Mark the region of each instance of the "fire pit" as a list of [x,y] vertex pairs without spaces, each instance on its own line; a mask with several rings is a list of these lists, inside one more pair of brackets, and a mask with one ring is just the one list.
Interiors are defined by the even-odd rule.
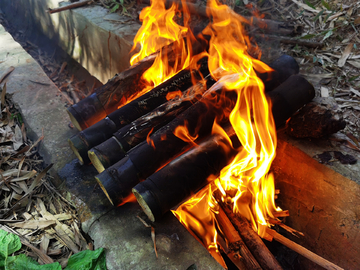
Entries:
[[[276,127],[281,127],[290,116],[314,97],[314,88],[303,77],[296,75],[298,68],[294,60],[286,56],[273,62],[274,70],[254,57],[260,53],[259,48],[251,42],[242,25],[251,24],[249,20],[234,13],[230,8],[215,1],[208,1],[207,15],[210,23],[199,33],[195,35],[189,24],[189,8],[186,2],[181,2],[182,26],[173,20],[179,5],[175,3],[167,9],[162,1],[152,1],[151,6],[144,9],[140,15],[143,25],[135,37],[133,50],[139,50],[132,56],[130,69],[116,76],[94,94],[67,110],[76,127],[84,130],[69,140],[70,145],[82,164],[92,162],[100,174],[96,178],[100,186],[112,204],[119,206],[134,199],[130,189],[152,223],[173,208],[179,206],[174,214],[209,251],[220,264],[227,267],[218,250],[227,255],[239,269],[280,269],[281,267],[256,234],[270,241],[274,239],[297,251],[321,266],[333,269],[342,269],[276,233],[270,226],[279,225],[293,233],[297,231],[283,225],[279,217],[287,217],[288,213],[275,206],[275,191],[273,174],[268,172],[275,156],[276,142]],[[235,238],[242,248],[230,248],[228,231],[236,231],[231,224],[232,222],[241,234]],[[237,259],[233,252],[240,252],[242,259]]]

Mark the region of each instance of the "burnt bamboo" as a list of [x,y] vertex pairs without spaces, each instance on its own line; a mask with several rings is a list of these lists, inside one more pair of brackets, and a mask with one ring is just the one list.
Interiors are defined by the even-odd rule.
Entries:
[[[159,181],[168,174],[172,174],[172,170],[177,166],[181,167],[178,174],[174,176],[171,182],[182,181],[189,178],[196,182],[201,182],[200,186],[206,184],[207,177],[203,178],[193,178],[183,172],[195,172],[201,170],[196,162],[191,162],[186,170],[181,170],[186,166],[180,166],[181,162],[171,162],[167,165],[166,164],[176,156],[190,148],[192,144],[184,141],[173,134],[175,130],[179,125],[184,125],[186,120],[190,135],[196,130],[197,138],[198,143],[210,133],[217,112],[206,99],[217,91],[208,90],[207,95],[168,124],[149,137],[155,147],[152,146],[146,142],[140,144],[129,152],[127,156],[119,162],[110,167],[97,176],[96,178],[103,188],[104,191],[115,205],[120,204],[124,198],[128,196],[132,187],[148,177],[164,165],[166,166],[157,172],[139,185],[143,185],[148,181],[153,181],[154,178],[159,179]],[[280,126],[298,109],[311,100],[314,96],[314,89],[312,85],[299,75],[294,75],[274,90],[268,93],[268,95],[273,105],[272,109],[276,125]],[[151,209],[161,216],[164,212],[170,210],[170,208],[165,209],[169,204],[165,202],[161,202],[161,209]],[[179,194],[176,199],[178,203],[187,198]],[[222,164],[220,159],[221,153],[214,155],[219,157],[219,163]],[[154,196],[159,196],[163,198],[163,194],[156,193]],[[214,90],[219,87],[218,83],[213,86]],[[173,201],[173,197],[169,196],[169,200]],[[179,158],[185,162],[188,159]],[[197,151],[201,155],[207,155]],[[201,169],[206,171],[207,167]],[[213,156],[209,152],[210,158]],[[155,197],[154,201],[159,200]]]
[[182,96],[173,99],[161,105],[153,111],[141,117],[114,133],[111,138],[89,150],[88,154],[90,160],[99,173],[100,173],[123,158],[129,150],[145,140],[149,133],[155,132],[160,128],[167,124],[185,110],[198,100],[199,100],[206,89],[214,83],[213,80],[209,74],[205,79],[206,85],[203,83],[199,83],[185,91]]
[[164,82],[147,93],[141,96],[133,101],[118,109],[100,121],[69,139],[69,143],[71,148],[82,164],[89,163],[88,152],[91,148],[101,143],[110,138],[118,130],[145,114],[153,110],[168,100],[166,98],[168,93],[176,91],[183,91],[192,86],[192,79],[200,80],[204,76],[208,75],[208,71],[206,57],[200,61],[199,70],[192,70],[186,69],[181,71],[168,80]]
[[125,101],[135,94],[141,91],[144,87],[145,83],[141,79],[141,77],[145,71],[151,67],[157,55],[155,54],[145,58],[124,71],[118,74],[111,79],[104,85],[97,89],[96,92],[85,98],[67,109],[67,112],[71,121],[78,130],[83,130],[98,122],[117,109],[121,101]]
[[[157,109],[149,115],[156,116],[150,123],[148,115],[139,119],[118,131],[108,140],[104,142],[99,142],[99,145],[89,151],[89,157],[93,164],[100,173],[105,169],[114,164],[122,158],[123,158],[126,152],[139,143],[143,141],[148,133],[150,125],[154,125],[154,132],[163,125],[165,125],[171,117],[166,116],[163,110],[163,105],[161,108]],[[299,67],[295,59],[287,55],[283,55],[268,65],[274,70],[269,73],[259,73],[258,75],[264,83],[266,91],[271,91],[282,83],[292,75],[299,73]],[[190,104],[188,101],[181,103],[176,103],[180,106],[176,109],[180,112],[184,110],[186,106]],[[207,87],[211,86],[213,82],[211,78],[207,78]],[[171,109],[170,114],[174,103],[170,106],[165,105],[165,108]],[[144,127],[144,120],[147,123]]]
[[[79,130],[83,130],[93,125],[103,119],[124,104],[134,96],[139,94],[145,87],[146,83],[142,78],[143,73],[152,66],[158,53],[154,53],[128,68],[128,69],[118,74],[111,79],[104,85],[96,90],[93,94],[67,109],[67,111],[72,122]],[[168,60],[169,65],[171,66],[178,60],[178,56],[173,53],[173,47],[177,45],[174,42],[160,49],[163,55],[169,55]],[[191,43],[192,50],[194,54],[204,51],[207,45],[203,40],[196,40]],[[186,44],[187,41],[186,36],[183,39]]]

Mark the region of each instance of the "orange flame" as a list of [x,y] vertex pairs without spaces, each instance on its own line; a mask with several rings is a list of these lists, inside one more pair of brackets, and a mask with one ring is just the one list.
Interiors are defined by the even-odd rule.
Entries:
[[[276,142],[276,132],[270,106],[265,96],[263,82],[257,77],[255,70],[259,72],[267,72],[272,71],[269,67],[249,54],[249,51],[258,51],[257,47],[253,46],[242,25],[251,23],[234,12],[228,7],[220,4],[215,0],[208,0],[210,23],[203,33],[210,36],[208,56],[208,65],[212,77],[222,83],[224,90],[236,92],[237,96],[236,104],[230,114],[224,111],[224,117],[228,117],[242,146],[238,150],[238,154],[231,163],[222,170],[218,178],[207,179],[215,184],[217,189],[221,191],[224,200],[232,202],[234,211],[244,216],[251,221],[260,236],[264,236],[268,218],[274,218],[273,213],[280,210],[276,208],[274,201],[275,192],[273,176],[268,173],[271,163],[275,156]],[[154,65],[143,75],[143,79],[147,81],[149,89],[170,77],[182,69],[192,65],[199,56],[193,56],[190,47],[193,36],[187,25],[189,14],[186,7],[185,1],[182,1],[184,26],[177,25],[174,20],[176,13],[177,7],[174,3],[170,9],[166,9],[163,0],[152,0],[151,6],[144,9],[140,15],[143,25],[134,39],[134,50],[138,45],[141,50],[132,57],[131,65],[153,53],[158,52]],[[212,254],[217,254],[215,217],[214,212],[215,203],[213,202],[212,189],[209,185],[173,212],[178,218],[208,249]],[[191,136],[186,127],[186,124],[176,130],[175,135],[187,142],[193,142],[197,136]],[[226,137],[226,132],[218,125],[214,124],[213,132]],[[162,50],[162,47],[170,44],[175,58],[168,59],[168,49]]]
[[[178,72],[190,65],[191,53],[191,40],[193,37],[188,28],[188,19],[186,16],[183,21],[184,27],[175,22],[175,16],[179,6],[175,3],[168,9],[165,8],[165,0],[151,0],[151,6],[143,9],[140,14],[140,19],[143,23],[134,39],[133,51],[140,46],[140,51],[132,56],[130,63],[132,65],[152,54],[157,52],[158,54],[152,66],[143,74],[142,79],[147,82],[147,86],[142,92],[142,94],[163,82]],[[165,46],[171,44],[168,48],[162,49]]]
[[[275,156],[276,142],[276,130],[270,107],[265,95],[263,82],[257,77],[255,70],[262,72],[272,71],[268,66],[249,55],[248,51],[254,49],[241,24],[248,22],[225,5],[220,5],[214,0],[209,0],[208,4],[212,23],[204,30],[204,34],[210,35],[209,50],[209,59],[208,63],[211,74],[215,79],[222,82],[226,91],[237,91],[237,103],[230,114],[229,119],[242,146],[238,149],[238,153],[232,162],[221,171],[220,175],[215,181],[216,186],[221,192],[224,200],[232,202],[234,212],[241,214],[251,221],[260,236],[265,236],[265,230],[268,225],[267,219],[272,218],[274,212],[279,211],[274,204],[275,195],[274,180],[272,174],[268,174],[271,163]],[[181,217],[181,222],[187,227],[194,215],[198,215],[203,211],[207,211],[205,207],[201,210],[197,209],[196,214],[192,212],[195,207],[189,208],[202,194],[197,194],[187,202],[186,202],[175,211],[176,215]],[[209,225],[206,238],[212,238],[216,232],[215,226]],[[213,132],[224,135],[224,131],[219,130],[219,126],[215,125]],[[210,199],[209,205],[213,204]]]

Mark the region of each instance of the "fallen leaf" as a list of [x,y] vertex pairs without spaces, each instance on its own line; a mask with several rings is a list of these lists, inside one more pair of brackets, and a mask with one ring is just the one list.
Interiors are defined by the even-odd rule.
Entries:
[[356,61],[350,60],[348,61],[347,62],[347,63],[357,68],[360,68],[360,61]]
[[346,61],[348,58],[350,54],[353,47],[353,43],[349,43],[346,47],[341,57],[338,61],[338,65],[339,67],[343,67],[345,65]]
[[321,96],[322,97],[329,97],[329,92],[328,88],[324,87],[322,87],[320,88]]

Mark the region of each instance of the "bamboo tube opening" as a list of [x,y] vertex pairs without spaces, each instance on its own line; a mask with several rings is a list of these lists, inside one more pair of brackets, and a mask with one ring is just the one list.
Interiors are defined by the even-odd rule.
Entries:
[[72,113],[68,110],[65,111],[68,113],[70,120],[75,127],[76,128],[80,131],[82,131],[82,129],[79,123]]
[[70,147],[76,156],[79,160],[80,164],[83,165],[84,163],[84,161],[75,145],[74,144],[71,140],[72,139],[68,139],[68,144],[69,142]]
[[104,168],[103,164],[97,155],[94,151],[90,150],[89,152],[88,150],[88,155],[90,160],[92,164],[98,172],[99,173],[103,172],[105,170],[105,166]]
[[[144,212],[152,222],[155,222],[155,218],[151,210],[146,201],[143,197],[143,195],[141,195],[139,191],[134,188],[133,187],[132,191],[136,198],[139,204],[143,210]],[[145,195],[146,197],[146,194]]]
[[108,199],[111,203],[113,206],[114,204],[108,193],[102,183],[98,177],[95,177],[96,180],[104,193]]

